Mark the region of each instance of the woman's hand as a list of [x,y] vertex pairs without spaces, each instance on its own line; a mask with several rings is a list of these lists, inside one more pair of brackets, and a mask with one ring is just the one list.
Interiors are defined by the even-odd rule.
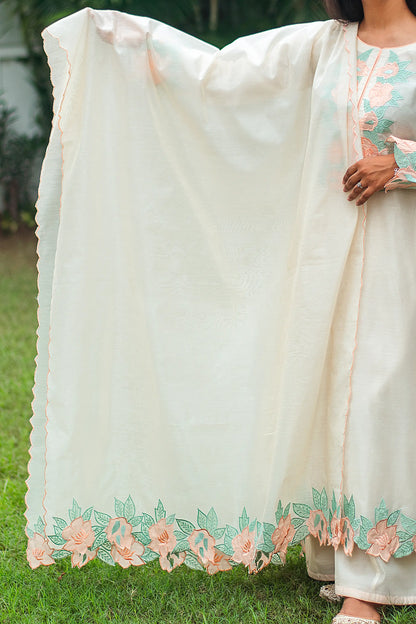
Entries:
[[[395,169],[397,165],[393,154],[387,154],[370,157],[366,157],[358,161],[347,169],[343,179],[344,188],[344,192],[352,191],[348,197],[349,201],[357,200],[355,205],[359,206],[363,204],[376,192],[382,190],[387,182],[393,178]],[[357,186],[360,182],[362,186]]]

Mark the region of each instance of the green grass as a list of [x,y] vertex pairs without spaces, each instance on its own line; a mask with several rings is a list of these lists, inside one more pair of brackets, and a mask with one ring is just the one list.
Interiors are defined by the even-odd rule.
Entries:
[[[26,561],[25,552],[26,546],[24,510],[25,483],[28,455],[35,348],[36,313],[37,303],[35,238],[30,232],[24,232],[9,238],[0,237],[0,528],[0,624],[96,624],[113,623],[134,624],[241,624],[329,624],[337,609],[318,598],[319,583],[307,578],[304,561],[297,550],[291,551],[286,567],[270,566],[257,576],[249,576],[243,566],[211,577],[206,574],[181,566],[169,574],[161,570],[157,563],[125,570],[95,560],[82,569],[72,569],[68,558],[52,566],[31,570]],[[416,624],[416,610],[410,607],[386,609],[386,624]]]

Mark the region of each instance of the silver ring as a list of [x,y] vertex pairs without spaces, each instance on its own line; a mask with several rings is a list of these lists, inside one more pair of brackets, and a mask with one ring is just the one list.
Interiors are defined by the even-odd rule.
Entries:
[[359,181],[356,186],[361,189],[363,188],[361,181]]

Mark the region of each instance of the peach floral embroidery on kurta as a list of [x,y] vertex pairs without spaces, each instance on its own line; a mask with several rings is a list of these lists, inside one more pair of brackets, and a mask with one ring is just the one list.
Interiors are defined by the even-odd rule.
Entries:
[[378,118],[376,114],[372,111],[368,112],[364,115],[364,116],[360,118],[360,127],[361,131],[372,131],[377,127],[378,123]]
[[248,526],[232,539],[232,546],[234,550],[233,560],[238,563],[242,563],[247,566],[251,563],[254,558],[256,549],[255,542],[254,531],[250,532]]
[[371,555],[378,556],[386,562],[388,562],[392,555],[395,553],[399,546],[399,538],[397,535],[397,530],[395,525],[387,527],[387,518],[378,522],[375,527],[369,530],[367,534],[367,541],[371,545],[366,552]]
[[392,97],[393,85],[386,83],[381,83],[377,82],[369,91],[369,102],[371,107],[377,107],[384,106]]
[[271,537],[271,540],[275,547],[273,552],[279,554],[281,560],[284,564],[286,560],[287,549],[295,534],[295,530],[291,522],[291,518],[290,514],[284,518],[280,518],[277,528],[274,531]]
[[27,559],[31,568],[35,569],[41,565],[50,565],[56,562],[51,556],[54,550],[49,545],[47,540],[43,536],[35,532],[33,537],[29,538],[27,549]]
[[256,560],[252,560],[249,564],[248,569],[250,574],[257,574],[262,570],[270,563],[273,553],[269,553],[261,552],[258,558],[256,556]]
[[359,59],[357,63],[357,76],[362,77],[366,76],[367,75],[369,70],[368,69],[367,65],[363,60]]
[[151,540],[148,547],[155,552],[159,553],[162,557],[166,557],[175,548],[177,541],[174,532],[174,524],[166,524],[166,518],[163,518],[149,528],[149,536]]
[[391,62],[384,65],[380,68],[377,71],[376,75],[379,77],[387,79],[391,78],[397,75],[399,71],[399,67],[397,63],[393,62]]

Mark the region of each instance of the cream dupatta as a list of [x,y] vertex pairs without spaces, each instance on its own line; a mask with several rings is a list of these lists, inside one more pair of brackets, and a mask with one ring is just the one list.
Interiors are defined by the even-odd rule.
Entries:
[[54,122],[42,172],[38,201],[39,321],[27,502],[28,559],[33,568],[70,555],[74,566],[82,566],[95,557],[127,567],[158,559],[166,571],[182,563],[213,573],[243,562],[254,573],[272,561],[284,561],[288,545],[315,533],[323,543],[343,544],[347,554],[360,545],[361,516],[369,517],[372,510],[355,508],[353,491],[344,492],[345,455],[364,256],[365,210],[347,202],[340,183],[347,166],[362,156],[354,95],[356,26],[343,27],[332,21],[287,27],[241,38],[221,51],[162,23],[116,12],[85,9],[50,26],[43,33],[54,89]]

